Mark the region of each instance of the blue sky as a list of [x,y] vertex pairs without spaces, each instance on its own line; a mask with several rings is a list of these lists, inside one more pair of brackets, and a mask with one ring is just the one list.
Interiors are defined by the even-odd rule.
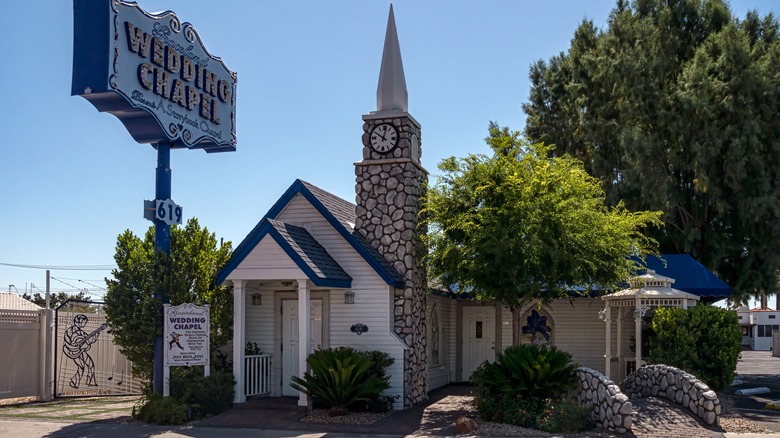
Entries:
[[[354,162],[361,158],[362,115],[375,109],[378,74],[389,4],[386,0],[320,0],[298,1],[268,0],[140,0],[139,5],[147,11],[174,10],[182,21],[192,22],[208,49],[238,73],[237,104],[237,152],[209,154],[199,150],[176,150],[171,153],[172,198],[184,208],[185,217],[198,217],[202,225],[236,246],[296,177],[303,179],[346,199],[354,200]],[[70,96],[72,60],[72,2],[68,0],[9,1],[0,17],[0,56],[4,61],[0,83],[0,117],[4,143],[0,150],[0,263],[48,266],[112,265],[116,236],[127,228],[140,235],[152,224],[142,217],[143,199],[153,199],[156,153],[150,145],[136,143],[115,116],[98,112],[85,99]],[[422,163],[433,175],[441,158],[488,151],[484,143],[489,120],[520,131],[525,124],[521,107],[529,92],[528,68],[534,61],[566,50],[576,27],[586,18],[603,27],[615,1],[611,0],[487,1],[393,1],[409,96],[409,111],[422,125]],[[99,299],[107,271],[75,271],[54,269],[53,291],[87,287]],[[37,291],[45,286],[45,271],[0,265],[0,290],[22,290],[34,283]],[[742,18],[748,9],[778,14],[780,7],[772,0],[732,1],[732,10]]]

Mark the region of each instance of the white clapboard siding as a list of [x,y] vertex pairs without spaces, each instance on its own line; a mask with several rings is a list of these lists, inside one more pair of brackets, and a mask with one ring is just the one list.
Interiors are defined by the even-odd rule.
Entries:
[[[574,361],[583,366],[595,369],[603,373],[605,369],[604,355],[605,349],[606,323],[599,318],[599,313],[604,307],[604,302],[598,298],[574,298],[573,305],[567,300],[555,300],[545,309],[553,321],[554,329],[554,343],[556,347],[571,354]],[[506,348],[512,344],[512,315],[508,308],[502,307],[502,347]],[[616,348],[616,328],[613,323],[612,333],[613,347]],[[520,325],[525,325],[527,321],[522,321]],[[537,306],[535,302],[530,306]]]
[[569,352],[572,356],[574,361],[583,366],[595,369],[603,373],[605,369],[604,357],[605,351],[605,322],[599,318],[599,313],[604,307],[604,302],[597,298],[574,298],[573,305],[567,300],[555,300],[550,307],[549,314],[554,319],[555,329],[555,344],[559,349]]
[[[455,318],[456,301],[454,300],[433,295],[427,296],[427,311],[426,315],[427,319],[428,353],[427,359],[428,367],[428,372],[427,379],[428,389],[432,390],[447,385],[454,378],[455,364],[455,356],[456,348],[455,341],[456,337]],[[432,327],[431,323],[434,304],[438,313],[440,336],[440,348],[439,355],[440,359],[438,364],[433,363],[431,354],[430,354],[432,342]]]
[[[274,354],[274,290],[267,287],[260,287],[256,289],[247,289],[245,306],[246,311],[245,334],[246,342],[251,342],[256,343],[261,349],[263,354]],[[261,305],[252,305],[252,295],[256,293],[261,293]],[[278,381],[281,377],[277,375],[276,369],[273,365],[271,368],[271,380],[272,384]],[[277,359],[272,357],[272,362]]]
[[[400,340],[392,333],[391,306],[392,290],[363,258],[302,195],[296,195],[275,219],[291,224],[304,227],[330,255],[352,278],[352,290],[355,294],[355,304],[344,304],[344,289],[332,289],[330,293],[330,314],[322,317],[329,317],[330,335],[330,347],[351,346],[359,349],[385,351],[395,359],[395,364],[388,369],[391,387],[387,394],[401,396],[403,389],[403,354],[404,348]],[[359,336],[350,331],[351,325],[362,323],[369,327],[369,331]],[[401,409],[403,402],[399,396],[396,406]]]
[[271,236],[265,236],[227,277],[228,280],[262,280],[295,279],[306,278],[305,275],[295,263],[287,254],[276,242]]

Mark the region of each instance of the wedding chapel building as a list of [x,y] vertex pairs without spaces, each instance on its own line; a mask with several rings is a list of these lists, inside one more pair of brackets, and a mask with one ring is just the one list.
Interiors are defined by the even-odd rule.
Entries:
[[[429,391],[452,382],[467,382],[478,366],[512,343],[512,317],[508,309],[496,304],[481,304],[467,298],[429,290],[418,227],[421,198],[428,184],[428,173],[422,163],[422,126],[408,111],[408,97],[392,6],[388,20],[378,84],[376,110],[363,115],[362,152],[362,159],[355,163],[356,205],[309,182],[296,179],[235,250],[231,259],[218,276],[218,282],[233,286],[234,302],[233,364],[236,383],[235,402],[242,403],[251,395],[298,397],[299,405],[308,405],[308,399],[289,385],[290,377],[306,372],[306,357],[315,349],[343,346],[387,352],[396,362],[387,370],[391,387],[386,394],[396,397],[395,408],[404,409],[426,400]],[[648,306],[695,304],[696,298],[664,289],[664,300],[653,294],[653,283],[644,282],[629,297],[617,296],[606,300],[599,297],[557,300],[540,312],[552,329],[550,343],[572,354],[577,363],[610,374],[617,381],[637,358],[630,350],[631,335]],[[686,269],[715,284],[718,280],[687,255]],[[681,263],[667,261],[654,267],[659,276]],[[726,292],[707,289],[703,294],[714,300]],[[246,354],[247,342],[261,350]],[[524,313],[530,315],[536,304],[530,304]],[[678,277],[677,290],[685,288]],[[667,286],[676,280],[664,277]]]

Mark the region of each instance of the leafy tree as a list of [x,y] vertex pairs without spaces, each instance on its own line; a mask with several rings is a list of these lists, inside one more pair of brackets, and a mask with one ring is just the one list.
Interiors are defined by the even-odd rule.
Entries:
[[661,210],[665,227],[653,232],[663,252],[690,254],[731,284],[738,302],[760,292],[774,293],[778,283],[780,228],[780,100],[780,34],[777,21],[771,14],[762,18],[752,11],[743,21],[735,20],[724,0],[619,0],[611,13],[606,30],[599,30],[588,20],[577,29],[568,50],[530,67],[531,90],[529,102],[523,106],[527,115],[526,134],[532,140],[556,145],[556,155],[569,154],[583,160],[587,171],[601,180],[611,206],[623,201],[630,210]]
[[549,158],[550,148],[540,144],[526,144],[519,134],[491,123],[487,141],[494,155],[470,155],[463,159],[447,158],[438,165],[443,174],[428,194],[424,211],[429,231],[425,239],[430,250],[427,261],[432,275],[439,278],[442,284],[471,289],[479,301],[497,301],[511,309],[513,316],[513,343],[518,345],[521,334],[521,312],[524,305],[536,299],[543,304],[555,298],[567,298],[573,288],[595,288],[603,290],[616,286],[634,272],[635,264],[628,256],[635,255],[642,257],[655,251],[655,241],[642,234],[644,227],[659,223],[659,212],[630,212],[620,203],[611,209],[606,207],[600,183],[585,172],[581,162],[568,156]]
[[[68,294],[64,292],[50,292],[50,308],[55,309],[66,301],[70,299],[82,301],[91,301],[91,297],[84,291],[82,290],[75,294]],[[38,292],[31,295],[27,293],[23,293],[21,297],[41,307],[45,308],[45,296]]]
[[216,275],[232,255],[231,242],[219,245],[214,233],[210,233],[207,228],[201,228],[196,218],[191,218],[183,228],[175,226],[171,228],[170,256],[154,251],[154,227],[149,227],[143,240],[127,230],[118,236],[115,258],[118,268],[112,271],[113,279],[107,279],[108,289],[105,298],[105,311],[116,342],[127,357],[133,362],[134,372],[143,378],[150,379],[152,375],[154,337],[162,335],[161,302],[154,299],[154,292],[160,284],[173,305],[185,303],[210,304],[210,330],[212,350],[225,344],[232,335],[232,296],[229,288],[216,284]]
[[741,333],[737,315],[732,311],[710,305],[700,304],[688,310],[676,308],[660,308],[656,310],[650,324],[653,333],[649,338],[649,360],[653,363],[661,363],[677,367],[689,372],[704,381],[714,390],[721,390],[729,386],[733,381],[741,349]]

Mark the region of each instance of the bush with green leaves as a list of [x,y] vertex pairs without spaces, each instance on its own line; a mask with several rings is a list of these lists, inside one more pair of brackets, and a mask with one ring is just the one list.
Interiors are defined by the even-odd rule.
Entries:
[[146,422],[164,425],[175,425],[182,424],[191,419],[196,419],[218,414],[232,407],[234,392],[234,379],[231,371],[227,370],[213,369],[209,377],[203,377],[203,367],[171,367],[170,396],[166,397],[151,392],[151,388],[147,388],[139,404],[134,410],[134,417]]
[[338,348],[318,350],[309,355],[307,361],[311,371],[305,373],[303,377],[295,376],[291,379],[290,385],[297,390],[305,393],[317,402],[324,404],[329,409],[332,416],[348,414],[350,406],[358,402],[367,402],[378,399],[383,391],[390,387],[388,377],[384,375],[384,367],[380,370],[382,374],[376,375],[376,364],[372,357],[372,353],[359,352],[349,347],[338,347]]
[[191,416],[195,419],[218,414],[231,408],[233,403],[235,382],[232,372],[222,371],[212,372],[208,377],[204,377],[202,367],[196,367],[186,368],[182,367],[176,367],[171,370],[171,397],[175,398],[191,408]]
[[559,398],[573,388],[576,382],[574,371],[576,367],[570,354],[548,345],[530,345],[523,345],[511,346],[496,355],[496,362],[484,362],[472,376],[471,380],[478,390],[484,390],[496,396],[503,394],[517,394],[521,396],[543,399],[554,398]]
[[138,409],[134,408],[134,417],[144,422],[162,425],[179,425],[188,421],[189,407],[177,399],[172,397],[164,397],[159,394],[153,394],[149,393],[142,399]]
[[575,370],[577,366],[569,353],[558,350],[555,346],[539,345],[518,345],[509,347],[496,355],[496,362],[484,362],[472,375],[471,380],[475,387],[475,402],[482,418],[488,421],[495,421],[535,428],[544,417],[547,407],[551,402],[558,403],[576,386]]
[[542,414],[538,420],[538,424],[537,428],[543,431],[551,433],[577,433],[592,429],[594,428],[595,424],[588,411],[569,400],[548,400]]
[[732,383],[741,350],[741,333],[736,312],[710,305],[699,304],[688,310],[677,308],[658,308],[649,324],[654,333],[650,340],[649,362],[664,364],[685,370],[705,382],[711,389],[722,390]]

